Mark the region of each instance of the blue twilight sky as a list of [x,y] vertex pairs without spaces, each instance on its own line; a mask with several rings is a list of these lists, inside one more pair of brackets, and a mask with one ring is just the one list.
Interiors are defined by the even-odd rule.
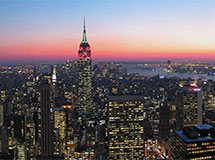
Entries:
[[83,17],[86,17],[87,27],[87,36],[92,48],[94,59],[115,59],[119,60],[130,59],[171,59],[196,58],[196,59],[205,58],[210,59],[215,57],[215,0],[0,0],[0,60],[18,59],[22,60],[41,59],[71,59],[76,58],[77,54],[78,46],[81,40]]

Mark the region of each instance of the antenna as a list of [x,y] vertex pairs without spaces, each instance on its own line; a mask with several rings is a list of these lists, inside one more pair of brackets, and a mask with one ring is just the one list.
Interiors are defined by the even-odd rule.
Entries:
[[85,24],[85,16],[83,19],[84,27],[84,31],[86,27]]

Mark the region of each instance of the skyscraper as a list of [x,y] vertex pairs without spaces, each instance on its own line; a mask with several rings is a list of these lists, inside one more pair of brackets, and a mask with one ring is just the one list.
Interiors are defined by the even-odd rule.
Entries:
[[40,115],[41,117],[39,118],[40,122],[40,130],[39,134],[40,140],[40,155],[46,157],[48,157],[53,156],[54,152],[54,126],[53,122],[52,105],[52,94],[51,90],[50,85],[47,79],[42,79],[40,83],[40,103],[41,101]]
[[168,101],[165,101],[160,104],[159,113],[159,140],[163,140],[169,136],[170,130],[170,122],[171,114],[170,107],[167,102]]
[[187,87],[183,87],[178,93],[176,113],[176,124],[178,129],[180,129],[187,126],[192,126],[198,124],[202,124],[203,107],[202,103],[203,99],[203,94],[201,90],[201,89],[196,86],[191,86]]
[[141,96],[128,95],[124,96],[111,96],[109,97],[108,116],[108,131],[109,159],[112,160],[125,160],[129,159],[142,160],[144,157],[144,121],[144,98]]
[[53,85],[55,85],[57,81],[56,68],[56,66],[53,66],[52,75],[52,81]]
[[171,148],[172,159],[181,159],[185,160],[186,159],[194,160],[207,159],[211,159],[209,160],[215,159],[215,128],[210,125],[206,124],[204,125],[188,126],[181,129],[183,130],[173,130],[171,137]]
[[91,159],[94,157],[95,141],[95,119],[93,118],[94,110],[93,112],[92,99],[92,77],[91,56],[91,52],[89,43],[87,41],[86,34],[85,19],[84,21],[83,35],[82,40],[80,46],[79,45],[78,60],[77,66],[78,72],[78,96],[76,108],[79,114],[77,121],[77,126],[75,129],[75,133],[76,133],[75,137],[77,145],[76,149],[75,158],[80,158]]
[[92,76],[91,57],[91,52],[89,43],[87,41],[86,34],[85,19],[84,21],[83,35],[82,40],[79,48],[78,57],[79,55],[78,64],[78,81],[79,79],[78,86],[78,98],[79,106],[78,106],[80,111],[90,111],[92,108],[92,99],[91,95],[92,85]]

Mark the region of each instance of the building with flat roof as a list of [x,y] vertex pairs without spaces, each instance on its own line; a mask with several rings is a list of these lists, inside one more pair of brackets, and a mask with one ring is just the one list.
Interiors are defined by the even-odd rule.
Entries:
[[192,160],[209,159],[215,159],[215,127],[212,126],[208,124],[203,124],[205,125],[188,126],[181,129],[183,130],[174,130],[172,133],[171,146],[172,146],[171,150],[172,154],[172,159],[188,159]]

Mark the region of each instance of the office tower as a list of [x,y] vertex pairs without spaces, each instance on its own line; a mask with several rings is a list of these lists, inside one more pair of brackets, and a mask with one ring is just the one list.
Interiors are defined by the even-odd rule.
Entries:
[[25,137],[25,120],[23,115],[14,115],[13,119],[14,122],[13,126],[14,124],[14,136],[19,142],[23,142]]
[[64,148],[66,148],[66,144],[67,132],[67,125],[66,123],[68,119],[67,118],[67,110],[63,108],[54,108],[54,112],[55,128],[58,129],[59,139],[60,145],[59,143],[60,147],[60,153],[63,153],[64,152]]
[[24,142],[26,143],[20,143],[20,145],[21,149],[23,144],[24,144],[24,148],[25,156],[28,158],[32,157],[36,157],[38,154],[37,145],[35,134],[36,129],[34,121],[32,116],[34,115],[32,113],[31,115],[27,115],[25,118],[25,133]]
[[171,114],[170,107],[167,103],[167,101],[165,101],[161,103],[159,110],[159,140],[165,140],[165,137],[166,139],[169,135],[170,131],[170,122]]
[[78,86],[78,102],[79,106],[78,106],[80,111],[91,111],[92,109],[92,99],[91,95],[92,85],[92,78],[91,59],[91,52],[89,43],[87,41],[86,35],[85,20],[84,22],[83,35],[81,43],[79,48],[78,57],[79,55],[78,64],[78,81],[79,79]]
[[74,153],[74,146],[73,135],[73,131],[74,131],[71,125],[72,115],[73,106],[68,104],[64,104],[59,107],[55,107],[54,110],[54,115],[55,127],[57,130],[59,135],[58,140],[59,138],[59,144],[60,148],[59,149],[59,153],[63,154],[65,159],[70,159],[74,158],[72,156]]
[[79,158],[92,159],[94,155],[95,143],[95,118],[93,118],[93,114],[95,114],[93,110],[92,103],[92,79],[91,58],[91,52],[89,43],[87,41],[86,35],[85,20],[84,22],[83,35],[78,54],[79,58],[77,63],[78,77],[78,91],[77,104],[75,109],[78,111],[79,115],[78,115],[76,124],[74,140],[77,145],[76,149],[75,150],[75,158]]
[[53,99],[50,85],[47,79],[43,78],[45,79],[41,79],[40,84],[40,114],[39,121],[40,119],[39,129],[40,147],[40,155],[43,156],[48,157],[53,155],[54,153],[54,132],[53,115],[52,111]]
[[204,110],[211,110],[215,109],[215,82],[211,80],[207,80],[209,81],[206,83],[204,83],[206,89],[204,90],[207,90],[203,93],[205,93],[204,96]]
[[203,106],[202,104],[203,94],[201,89],[195,86],[191,86],[187,87],[184,87],[179,90],[177,99],[176,118],[176,124],[178,129],[181,129],[182,127],[195,125],[198,124],[202,124]]
[[172,150],[171,148],[172,155],[172,159],[188,159],[192,160],[209,159],[215,159],[215,128],[210,125],[205,124],[207,125],[202,125],[190,126],[182,128],[182,130],[175,130],[173,131],[171,136],[172,140],[171,139],[171,144]]
[[159,137],[159,106],[158,102],[156,102],[152,104],[147,108],[146,113],[146,118],[149,122],[151,127],[152,137],[154,139],[158,139]]
[[144,119],[144,105],[143,100],[144,100],[142,96],[137,96],[128,95],[124,96],[109,96],[108,115],[108,135],[109,159],[112,160],[122,160],[129,159],[142,160],[144,157],[144,129],[143,125]]

